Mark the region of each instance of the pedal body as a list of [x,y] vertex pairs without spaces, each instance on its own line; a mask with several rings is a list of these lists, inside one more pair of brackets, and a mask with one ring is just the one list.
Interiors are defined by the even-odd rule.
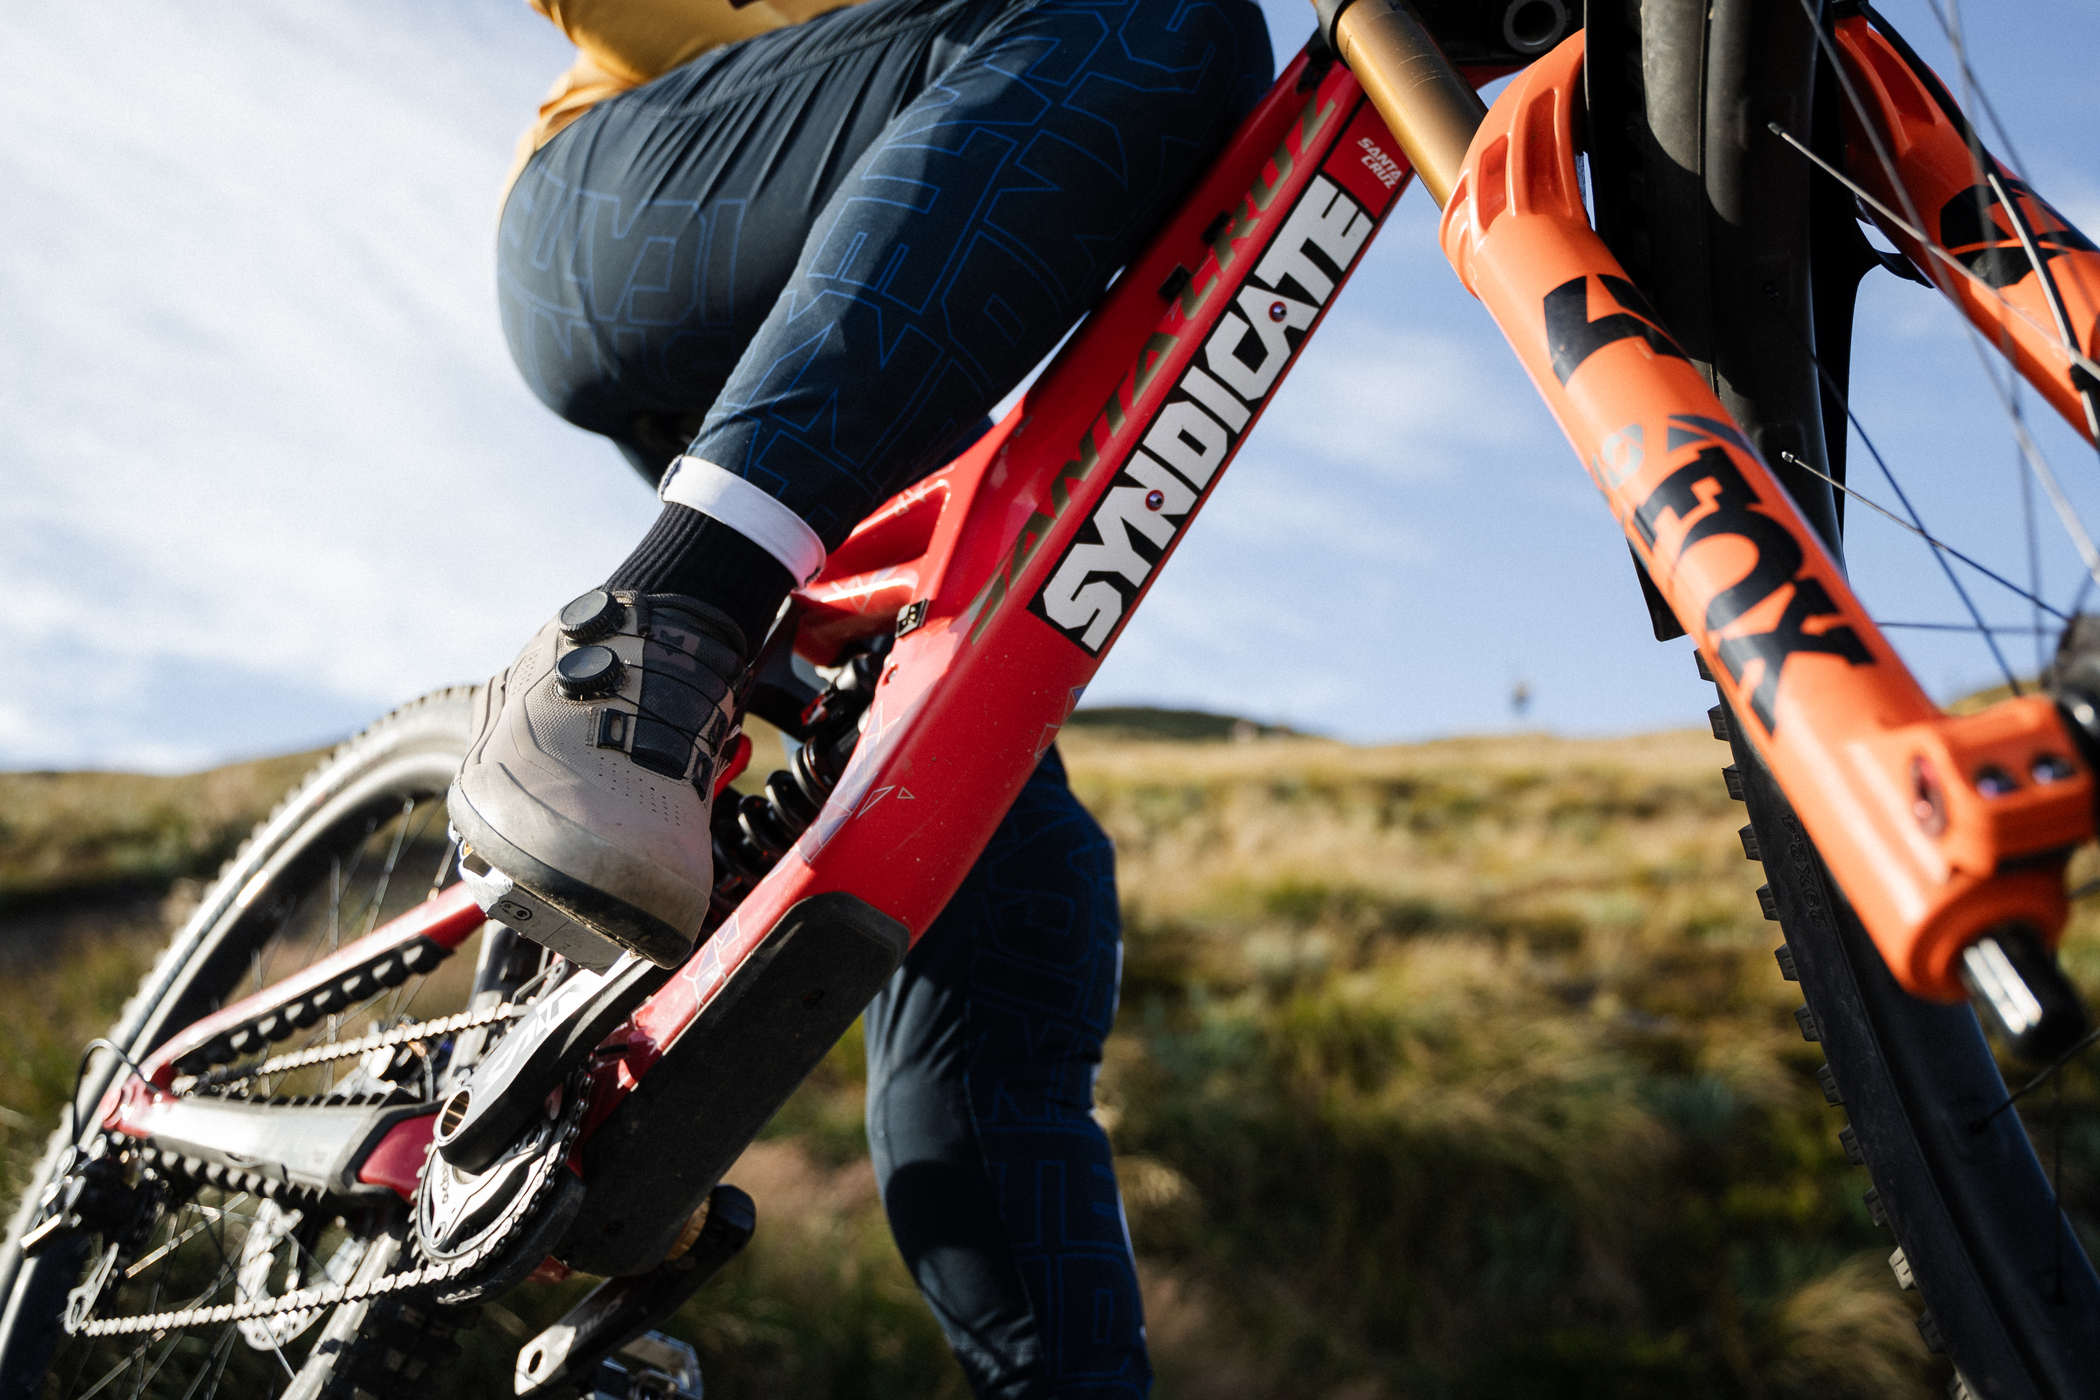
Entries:
[[[756,1208],[747,1193],[726,1184],[713,1188],[690,1246],[641,1276],[607,1279],[554,1324],[520,1349],[514,1379],[515,1394],[528,1399],[572,1395],[580,1386],[625,1393],[601,1375],[606,1366],[616,1366],[656,1335],[648,1330],[664,1322],[748,1243],[756,1224]],[[632,1365],[611,1380],[624,1380]]]

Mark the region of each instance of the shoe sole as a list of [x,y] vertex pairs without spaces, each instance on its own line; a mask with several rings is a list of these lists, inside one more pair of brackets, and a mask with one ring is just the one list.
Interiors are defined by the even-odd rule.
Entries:
[[[513,884],[513,902],[518,891],[586,931],[634,953],[661,967],[676,967],[689,956],[697,941],[697,926],[707,907],[703,900],[692,930],[684,930],[534,857],[503,837],[474,807],[457,778],[447,794],[448,816],[464,847]],[[604,865],[632,864],[632,858],[580,827],[542,808],[542,818],[570,829],[562,834],[593,852]],[[525,937],[565,951],[551,940],[563,936],[560,928],[545,928],[546,938],[530,926],[535,922],[528,902],[521,917],[512,910],[508,919],[495,910],[485,911]]]

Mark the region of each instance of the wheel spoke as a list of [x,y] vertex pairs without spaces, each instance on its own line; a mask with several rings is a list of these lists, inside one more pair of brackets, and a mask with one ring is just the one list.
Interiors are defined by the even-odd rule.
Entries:
[[147,1348],[140,1348],[141,1363],[138,1376],[130,1392],[135,1400],[143,1394],[145,1389],[158,1374],[172,1356],[182,1338],[179,1332],[169,1336],[158,1358],[152,1362],[150,1369],[142,1362]]
[[399,860],[402,848],[409,831],[409,820],[416,804],[412,798],[407,800],[395,825],[393,840],[373,890],[366,902],[364,926],[358,937],[367,935],[376,927],[392,875]]
[[182,1400],[195,1400],[198,1388],[209,1377],[213,1383],[204,1400],[217,1393],[217,1384],[231,1355],[231,1348],[238,1335],[237,1328],[228,1324],[222,1328],[215,1339],[212,1350],[205,1367],[201,1369],[198,1376],[184,1393]]
[[1874,619],[1876,627],[1882,630],[1908,630],[1937,631],[1989,635],[2057,635],[2057,629],[2041,628],[2027,626],[1983,625],[1972,623],[1916,621],[1895,621]]
[[2015,583],[1911,522],[1906,521],[1861,492],[1801,459],[1793,453],[1781,450],[1782,459],[1828,483],[1900,527],[1924,540],[1936,550],[1964,564],[2027,601],[2034,607],[2067,623],[2074,614],[2057,611],[2033,592]]
[[[435,895],[451,883],[454,854],[427,751],[432,722],[455,723],[463,749],[467,695],[457,691],[411,719],[411,749],[359,741],[332,759],[292,801],[294,810],[333,815],[262,832],[224,876],[242,890],[274,861],[276,872],[244,905],[221,910],[217,922],[188,932],[197,948],[155,995],[209,1008],[270,988],[378,928],[404,904]],[[385,1222],[363,1210],[345,1218],[311,1205],[302,1219],[271,1222],[272,1209],[253,1193],[207,1185],[146,1155],[131,1163],[152,1210],[135,1256],[112,1268],[95,1308],[98,1319],[141,1318],[235,1304],[269,1303],[326,1280],[330,1260],[348,1263]],[[127,1396],[206,1400],[222,1393],[279,1395],[311,1352],[306,1328],[286,1325],[328,1309],[259,1313],[253,1323],[208,1324],[200,1320],[130,1336],[65,1336],[37,1393],[47,1400],[107,1400]],[[299,1033],[229,1062],[227,1070],[389,1029],[408,1020],[441,1020],[466,1006],[459,979],[418,974],[342,1007]],[[225,1089],[208,1077],[183,1087],[186,1094],[236,1093],[243,1098],[322,1092],[341,1077],[318,1063],[240,1079]],[[371,784],[372,801],[348,813],[308,800],[318,784],[337,785],[346,771]],[[412,1064],[397,1079],[410,1095],[435,1088]],[[366,1084],[354,1061],[337,1064],[351,1086]]]
[[[141,1345],[130,1352],[91,1386],[73,1400],[90,1400],[137,1363],[149,1349],[149,1345]],[[179,1332],[168,1339],[167,1345],[171,1348],[180,1340]]]

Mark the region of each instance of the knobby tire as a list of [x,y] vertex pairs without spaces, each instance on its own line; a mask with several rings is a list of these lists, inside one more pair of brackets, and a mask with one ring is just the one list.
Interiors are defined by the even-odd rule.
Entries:
[[[436,838],[443,838],[442,799],[467,745],[472,688],[455,686],[404,705],[340,747],[284,799],[244,842],[146,976],[105,1037],[136,1062],[233,994],[266,910],[316,881],[315,853],[342,847],[345,834],[410,800],[435,802]],[[442,1306],[420,1293],[404,1292],[340,1305],[295,1342],[285,1364],[263,1352],[270,1393],[301,1400],[403,1400],[426,1392],[434,1370],[457,1354],[454,1334],[472,1325],[479,1309]],[[0,1400],[60,1399],[94,1350],[64,1335],[61,1323],[67,1300],[98,1240],[75,1238],[25,1260],[17,1242],[36,1219],[39,1200],[72,1139],[64,1124],[54,1133],[0,1244]],[[181,1336],[140,1346],[137,1376],[121,1375],[115,1393],[191,1395],[207,1400],[224,1384],[250,1394],[224,1359],[243,1348],[240,1338],[224,1341],[226,1326],[196,1329],[194,1346]],[[82,1141],[95,1136],[86,1120],[123,1066],[115,1056],[99,1051],[91,1060],[74,1103]],[[400,1250],[408,1230],[405,1209],[398,1219],[358,1225],[376,1246]],[[72,1369],[63,1364],[78,1350],[84,1363]],[[421,897],[422,891],[403,889],[393,899]]]

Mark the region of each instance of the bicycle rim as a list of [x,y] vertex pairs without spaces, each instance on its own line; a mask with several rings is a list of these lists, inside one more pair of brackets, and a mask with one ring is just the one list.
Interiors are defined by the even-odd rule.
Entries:
[[[1825,478],[1846,479],[1846,401],[1855,287],[1874,259],[1852,229],[1851,198],[1762,128],[1773,120],[1832,149],[1841,100],[1807,9],[1795,0],[1616,0],[1590,8],[1587,39],[1593,188],[1599,230],[1834,551],[1841,550],[1842,499]],[[1714,709],[1714,731],[1734,748],[1729,788],[1747,803],[1746,854],[1765,863],[1764,912],[1781,925],[1780,967],[1799,982],[1806,1004],[1796,1019],[1827,1056],[1823,1092],[1845,1114],[1845,1151],[1871,1177],[1867,1208],[1895,1237],[1891,1285],[1918,1289],[1922,1344],[1949,1355],[1953,1395],[2063,1396],[2100,1394],[2100,1287],[2016,1112],[1988,1117],[2007,1087],[1971,1011],[1916,1001],[1898,988],[1725,702]],[[1658,614],[1658,636],[1675,630]]]
[[[466,746],[469,690],[456,687],[397,710],[332,756],[252,834],[145,980],[107,1038],[136,1061],[216,1006],[276,982],[412,907],[455,879],[444,811],[444,790]],[[61,1321],[70,1291],[99,1266],[115,1241],[83,1235],[26,1260],[16,1246],[68,1150],[97,1137],[92,1122],[75,1138],[56,1133],[0,1250],[0,1394],[80,1400],[92,1395],[205,1397],[350,1394],[387,1395],[386,1375],[370,1375],[373,1350],[393,1353],[392,1375],[402,1389],[451,1346],[452,1311],[390,1299],[273,1319],[95,1340],[65,1336]],[[132,1171],[155,1194],[146,1223],[121,1249],[99,1296],[102,1316],[203,1306],[390,1268],[403,1239],[406,1209],[368,1208],[346,1215],[310,1202],[303,1211],[146,1162]],[[424,1019],[464,1008],[475,967],[471,956],[458,955],[431,971],[328,1016],[260,1054],[345,1042],[404,1018]],[[261,1097],[402,1092],[414,1073],[403,1056],[402,1080],[380,1080],[356,1059],[255,1081],[243,1093]],[[90,1114],[119,1066],[103,1052],[84,1078],[75,1113]]]

